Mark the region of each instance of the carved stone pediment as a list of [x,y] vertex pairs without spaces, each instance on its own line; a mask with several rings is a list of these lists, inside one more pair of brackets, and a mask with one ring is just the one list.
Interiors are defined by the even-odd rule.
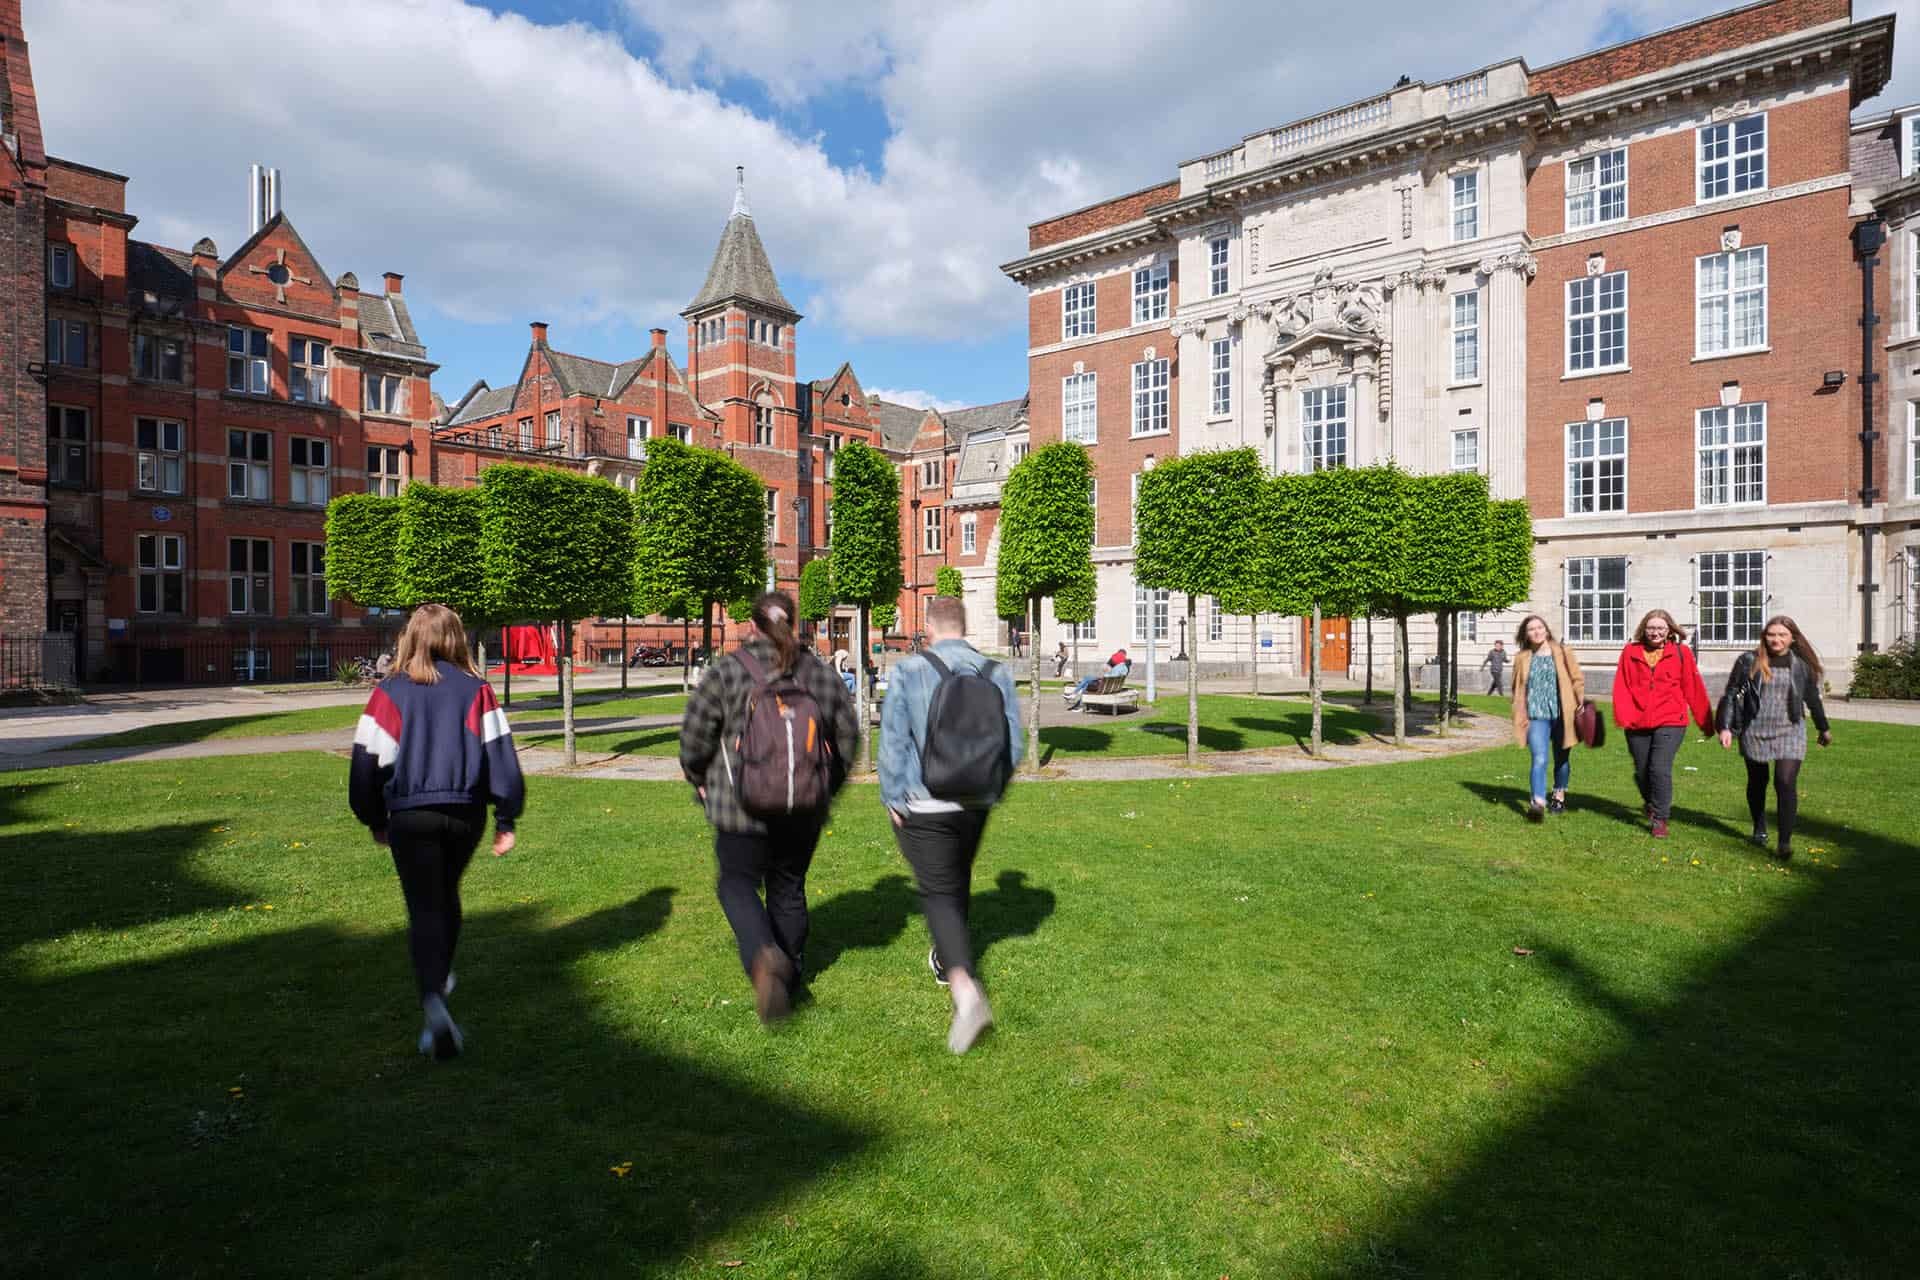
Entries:
[[1292,365],[1303,357],[1322,362],[1335,357],[1349,363],[1358,353],[1378,353],[1386,333],[1381,289],[1377,285],[1335,281],[1331,269],[1322,268],[1308,289],[1274,300],[1270,307],[1275,339],[1265,355],[1266,363]]

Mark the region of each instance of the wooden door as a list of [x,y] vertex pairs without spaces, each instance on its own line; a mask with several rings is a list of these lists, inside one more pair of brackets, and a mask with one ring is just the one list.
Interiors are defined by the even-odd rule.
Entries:
[[[1324,673],[1345,675],[1350,662],[1350,624],[1347,618],[1331,618],[1323,617],[1321,621],[1320,656],[1321,668]],[[1306,654],[1312,623],[1311,617],[1303,617],[1300,622],[1300,653]],[[1303,663],[1301,676],[1308,674]]]

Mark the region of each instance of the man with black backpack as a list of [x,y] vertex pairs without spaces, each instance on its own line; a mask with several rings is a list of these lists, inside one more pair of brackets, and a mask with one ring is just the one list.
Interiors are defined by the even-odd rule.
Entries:
[[801,977],[809,923],[804,881],[829,807],[858,749],[858,726],[850,695],[832,669],[799,644],[793,633],[794,603],[784,592],[768,592],[753,602],[754,633],[741,648],[714,663],[689,700],[681,731],[680,763],[716,832],[717,894],[737,941],[741,962],[752,983],[760,1019],[771,1023],[785,1016]]
[[927,959],[937,982],[950,988],[954,1011],[947,1046],[956,1054],[965,1053],[992,1022],[991,1010],[975,974],[967,927],[971,872],[991,807],[999,800],[1021,757],[1024,742],[1014,683],[1004,667],[985,658],[966,641],[964,607],[957,597],[937,597],[927,606],[927,623],[932,643],[924,653],[906,658],[894,668],[883,707],[879,767],[882,800],[891,817],[901,851],[914,870],[933,944]]

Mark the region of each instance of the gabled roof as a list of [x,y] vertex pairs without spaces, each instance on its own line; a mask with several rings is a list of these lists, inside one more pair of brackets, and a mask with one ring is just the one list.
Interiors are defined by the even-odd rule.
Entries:
[[881,442],[886,451],[907,452],[911,450],[930,411],[876,398],[869,401],[878,420]]
[[1005,431],[1026,412],[1027,398],[1022,398],[953,410],[942,415],[948,429],[949,440],[956,443],[978,432],[994,430]]
[[549,367],[553,371],[562,395],[584,395],[602,399],[617,398],[645,368],[654,354],[650,351],[647,355],[617,364],[549,349],[546,353]]
[[357,307],[361,347],[366,350],[420,359],[425,359],[426,350],[413,326],[404,299],[398,294],[375,294],[361,293],[357,300]]
[[800,315],[784,297],[747,207],[743,185],[736,192],[733,211],[726,224],[703,285],[691,303],[681,314],[686,317],[729,300],[746,301],[785,315],[790,321],[800,319]]
[[253,251],[255,247],[282,227],[297,247],[316,267],[318,283],[337,294],[337,289],[332,283],[333,277],[329,275],[289,219],[282,213],[277,213],[222,263],[217,274],[222,278]]
[[132,302],[166,314],[178,313],[193,296],[192,255],[177,250],[130,239],[127,243],[128,287]]
[[517,385],[490,388],[481,380],[455,407],[447,425],[455,425],[496,416],[511,410],[517,390]]

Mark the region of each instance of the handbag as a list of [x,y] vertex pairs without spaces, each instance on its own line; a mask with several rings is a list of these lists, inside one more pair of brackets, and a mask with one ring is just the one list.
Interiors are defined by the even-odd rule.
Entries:
[[1581,744],[1590,748],[1600,748],[1605,742],[1605,721],[1596,704],[1589,700],[1581,703],[1574,717],[1575,735]]
[[1736,734],[1741,733],[1757,719],[1760,710],[1761,692],[1758,682],[1754,679],[1752,662],[1748,661],[1742,669],[1744,673],[1743,678],[1729,690],[1729,715],[1728,730]]

